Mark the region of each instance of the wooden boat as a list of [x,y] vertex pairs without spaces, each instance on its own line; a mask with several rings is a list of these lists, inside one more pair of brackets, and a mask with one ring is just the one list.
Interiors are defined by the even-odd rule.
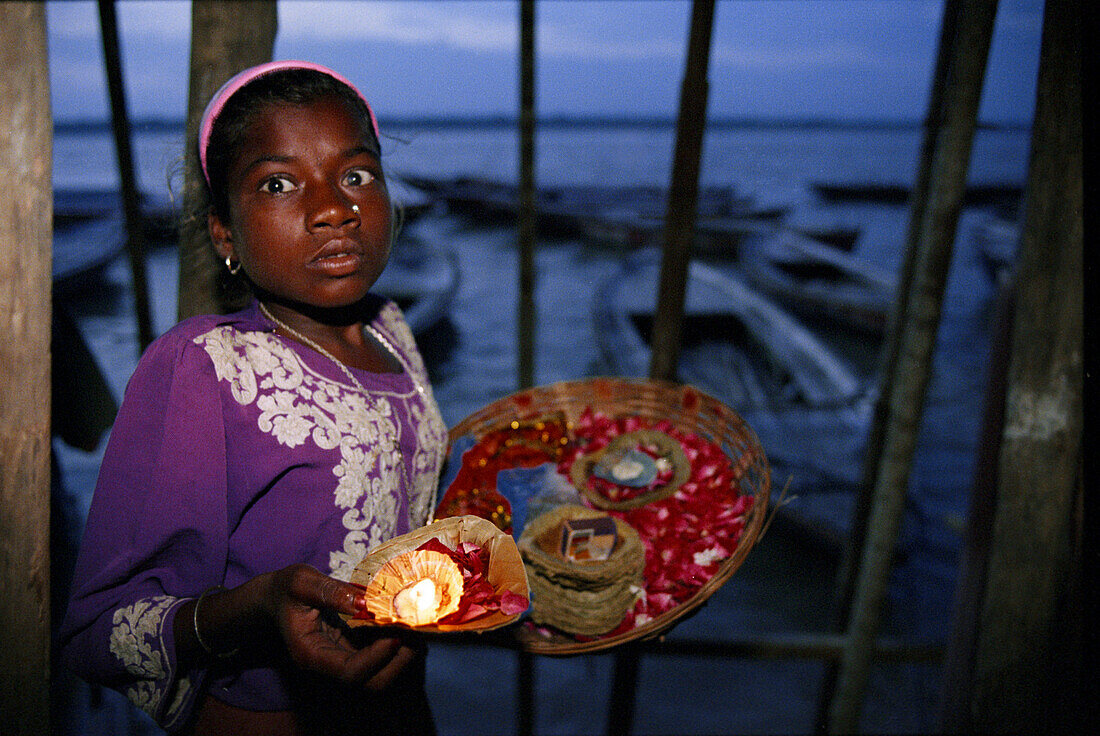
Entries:
[[125,230],[119,218],[114,217],[74,222],[54,230],[52,248],[52,280],[55,294],[63,296],[83,290],[95,282],[98,276],[113,260],[121,255],[125,248]]
[[884,331],[895,299],[896,279],[890,274],[867,261],[791,231],[783,231],[744,243],[739,263],[751,285],[770,296],[792,311],[816,323],[856,329],[877,336]]
[[[792,493],[848,493],[855,489],[876,382],[857,375],[848,362],[791,315],[748,285],[733,269],[693,261],[689,267],[678,377],[731,406],[747,421],[766,449],[778,488],[792,478]],[[647,376],[651,352],[649,343],[660,272],[660,251],[647,249],[629,255],[620,271],[597,284],[593,307],[595,333],[605,369],[614,375]]]
[[429,210],[435,205],[436,199],[432,194],[400,176],[387,177],[387,187],[392,203],[397,210],[403,223],[411,223]]
[[[635,186],[572,185],[539,188],[535,198],[540,233],[560,237],[585,237],[637,247],[649,244],[654,237],[659,237],[665,215],[666,193],[662,187],[641,185]],[[515,184],[476,178],[459,178],[448,181],[416,179],[410,181],[445,202],[451,212],[473,218],[482,223],[513,222],[518,214],[519,190]],[[741,194],[729,186],[702,187],[698,195],[697,205],[700,222],[709,224],[702,229],[718,230],[723,219],[730,219],[739,227],[743,221],[775,219],[786,213],[786,207],[759,207],[753,198]]]
[[859,238],[861,232],[859,227],[840,224],[828,225],[788,224],[784,228],[796,234],[824,244],[844,252],[851,252]]
[[[53,222],[55,230],[63,230],[69,227],[114,217],[121,221],[123,212],[121,194],[115,189],[59,189],[53,193]],[[143,192],[140,196],[145,238],[158,241],[174,238],[178,232],[179,208],[169,197]]]
[[976,253],[982,264],[984,270],[993,283],[1001,283],[1007,280],[1014,269],[1021,232],[1020,223],[994,215],[989,215],[978,222],[973,231],[972,237]]
[[[903,205],[907,203],[912,189],[908,184],[894,183],[873,183],[817,182],[812,184],[813,189],[819,197],[826,201],[857,202],[869,202],[892,205]],[[1012,183],[969,184],[964,195],[964,205],[1012,205],[1018,202],[1022,194],[1022,185]]]
[[421,230],[411,227],[402,232],[395,243],[388,264],[371,291],[394,300],[401,308],[414,334],[423,335],[447,318],[460,282],[458,259],[454,252],[438,245]]
[[[808,329],[774,303],[758,293],[734,272],[699,262],[690,263],[684,313],[681,379],[726,400],[735,408],[760,407],[775,409],[787,406],[818,407],[840,407],[858,399],[864,389],[854,372]],[[651,351],[648,341],[656,300],[660,263],[660,251],[646,248],[627,258],[621,271],[597,285],[594,303],[594,319],[600,351],[608,367],[616,374],[634,376],[647,374]]]
[[[786,214],[786,207],[777,206],[768,208],[757,208],[740,215],[702,217],[696,220],[693,248],[697,254],[712,257],[735,258],[740,245],[747,237],[774,231],[778,220]],[[585,241],[594,246],[628,250],[663,246],[665,215],[643,216],[631,211],[609,211],[583,221],[583,230]]]
[[821,209],[813,207],[801,207],[783,220],[783,228],[802,236],[807,237],[845,252],[852,252],[862,233],[862,227],[856,216],[832,211],[837,208]]

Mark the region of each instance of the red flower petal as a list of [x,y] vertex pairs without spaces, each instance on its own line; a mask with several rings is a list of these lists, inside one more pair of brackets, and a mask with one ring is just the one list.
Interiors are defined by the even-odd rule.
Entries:
[[526,597],[511,591],[505,591],[501,597],[500,602],[500,608],[501,612],[507,615],[517,615],[524,612],[528,608],[529,602]]

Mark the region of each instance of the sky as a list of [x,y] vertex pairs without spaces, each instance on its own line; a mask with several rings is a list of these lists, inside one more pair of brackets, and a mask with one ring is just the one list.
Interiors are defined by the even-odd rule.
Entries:
[[[708,115],[714,118],[813,119],[916,121],[924,118],[942,13],[941,0],[718,0],[715,14],[710,57]],[[379,2],[367,0],[279,0],[275,58],[310,58],[342,72],[361,88],[381,118],[515,115],[518,107],[518,0],[445,0]],[[691,13],[689,0],[537,0],[536,7],[536,106],[539,116],[619,116],[674,117],[678,108]],[[190,3],[185,0],[119,0],[118,13],[128,107],[132,117],[182,120],[185,114],[190,36]],[[96,2],[89,0],[49,0],[47,11],[53,112],[57,121],[107,119],[109,107]],[[992,123],[1028,123],[1033,112],[1043,0],[1000,0],[996,28],[987,68],[980,119]]]

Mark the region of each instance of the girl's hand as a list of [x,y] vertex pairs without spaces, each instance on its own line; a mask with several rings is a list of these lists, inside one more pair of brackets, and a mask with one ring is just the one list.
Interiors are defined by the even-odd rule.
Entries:
[[341,628],[326,620],[326,613],[333,610],[353,616],[361,607],[361,591],[353,585],[335,580],[306,565],[293,565],[272,574],[266,597],[265,605],[293,660],[302,668],[324,674],[348,684],[361,684],[369,690],[383,690],[419,654],[416,649],[392,634],[384,635],[361,647],[352,643]]

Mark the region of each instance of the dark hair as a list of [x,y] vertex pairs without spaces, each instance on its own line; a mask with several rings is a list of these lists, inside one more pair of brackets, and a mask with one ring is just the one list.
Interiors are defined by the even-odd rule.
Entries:
[[238,90],[226,103],[214,122],[206,154],[210,202],[214,212],[226,222],[229,215],[227,177],[231,165],[248,129],[261,111],[273,104],[300,106],[310,105],[320,99],[333,97],[344,101],[374,138],[369,109],[358,93],[347,85],[324,73],[309,69],[286,69],[272,72],[259,77]]

